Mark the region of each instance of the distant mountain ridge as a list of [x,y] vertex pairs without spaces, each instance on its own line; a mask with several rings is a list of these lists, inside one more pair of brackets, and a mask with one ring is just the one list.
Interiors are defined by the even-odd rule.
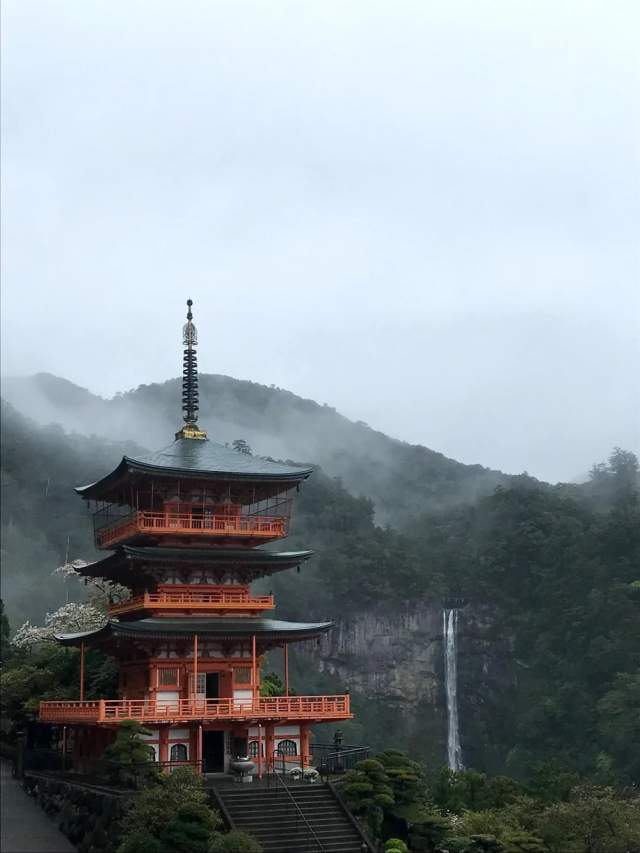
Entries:
[[[506,474],[477,465],[465,465],[427,448],[398,441],[359,422],[352,422],[332,408],[281,389],[216,374],[200,374],[200,423],[213,439],[224,443],[243,437],[259,455],[319,464],[331,476],[338,476],[352,493],[365,495],[374,501],[379,522],[400,525],[419,513],[477,499],[510,480]],[[44,372],[28,377],[8,378],[3,381],[3,395],[18,411],[42,424],[58,423],[66,429],[88,435],[95,434],[116,441],[134,441],[152,450],[168,445],[181,424],[180,379],[145,385],[106,400],[64,379]]]

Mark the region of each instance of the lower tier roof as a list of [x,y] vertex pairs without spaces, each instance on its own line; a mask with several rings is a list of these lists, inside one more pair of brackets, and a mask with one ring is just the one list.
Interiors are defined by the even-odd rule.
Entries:
[[333,622],[319,623],[304,623],[248,617],[242,618],[214,617],[174,617],[150,617],[137,620],[125,621],[110,619],[100,628],[84,632],[55,635],[55,639],[65,645],[78,645],[84,641],[101,643],[108,640],[120,638],[143,639],[190,639],[197,635],[199,639],[213,639],[230,640],[249,639],[254,636],[261,641],[292,641],[316,638],[333,628]]

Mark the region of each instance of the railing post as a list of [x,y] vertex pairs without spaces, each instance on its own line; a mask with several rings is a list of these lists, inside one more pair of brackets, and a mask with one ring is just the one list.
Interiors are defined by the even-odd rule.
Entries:
[[98,710],[98,722],[102,722],[105,721],[106,715],[106,703],[104,699],[100,699],[98,705],[99,705]]

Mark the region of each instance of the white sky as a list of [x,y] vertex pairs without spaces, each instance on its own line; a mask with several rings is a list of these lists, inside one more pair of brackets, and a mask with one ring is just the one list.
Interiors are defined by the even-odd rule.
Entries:
[[640,214],[640,5],[637,1],[443,0],[345,2],[341,0],[157,2],[4,0],[3,9],[3,374],[48,370],[104,395],[178,374],[184,300],[194,298],[201,369],[286,387],[390,433],[462,460],[555,480],[577,477],[617,445],[639,451],[640,257],[637,246]]

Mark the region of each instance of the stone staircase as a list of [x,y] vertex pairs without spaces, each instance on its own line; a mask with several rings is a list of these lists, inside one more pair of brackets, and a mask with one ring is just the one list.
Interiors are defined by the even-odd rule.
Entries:
[[234,784],[216,787],[215,793],[221,802],[228,821],[236,828],[252,834],[267,853],[369,853],[370,848],[351,817],[330,786],[326,784],[305,784],[284,786],[281,781],[272,787],[253,785],[249,786]]

